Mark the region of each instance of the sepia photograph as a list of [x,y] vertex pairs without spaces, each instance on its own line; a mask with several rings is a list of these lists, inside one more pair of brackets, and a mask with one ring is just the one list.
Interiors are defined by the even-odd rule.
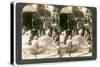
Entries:
[[22,10],[21,15],[21,28],[22,46],[21,44],[22,48],[21,53],[23,54],[21,55],[23,60],[30,59],[37,59],[54,58],[65,58],[82,57],[91,57],[93,53],[93,46],[94,44],[92,42],[93,37],[92,36],[92,32],[93,14],[90,8],[81,6],[76,6],[58,5],[40,4],[34,4],[30,3],[30,4],[25,5]]

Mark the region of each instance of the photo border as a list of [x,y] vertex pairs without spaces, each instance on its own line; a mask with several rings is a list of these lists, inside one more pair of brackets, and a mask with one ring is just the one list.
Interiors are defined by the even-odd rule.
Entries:
[[[92,28],[93,26],[92,31],[92,38],[93,36],[92,43],[93,45],[92,46],[93,48],[92,53],[93,51],[92,56],[84,57],[74,57],[60,58],[47,58],[43,59],[45,58],[41,59],[31,59],[23,60],[22,57],[22,23],[21,25],[22,11],[23,7],[29,4],[36,4],[34,3],[16,3],[16,14],[15,12],[16,16],[16,63],[19,64],[27,64],[42,63],[56,62],[60,62],[75,61],[90,60],[95,60],[97,57],[97,12],[96,7],[87,7],[87,8],[91,9],[93,16],[92,20],[93,18]],[[69,5],[56,5],[59,6],[71,6]],[[50,5],[55,5],[53,4],[47,4]],[[80,6],[82,7],[86,7],[87,6]],[[42,4],[40,3],[35,3],[38,4]]]

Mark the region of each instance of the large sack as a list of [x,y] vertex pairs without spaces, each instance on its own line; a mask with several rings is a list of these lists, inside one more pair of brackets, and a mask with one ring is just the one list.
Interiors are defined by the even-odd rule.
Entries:
[[84,37],[80,35],[77,35],[73,37],[72,40],[72,44],[73,46],[77,46],[77,50],[79,48],[88,48],[88,44]]
[[45,47],[47,49],[56,49],[56,45],[51,37],[50,37],[46,35],[39,37],[38,41],[38,45],[41,47]]

